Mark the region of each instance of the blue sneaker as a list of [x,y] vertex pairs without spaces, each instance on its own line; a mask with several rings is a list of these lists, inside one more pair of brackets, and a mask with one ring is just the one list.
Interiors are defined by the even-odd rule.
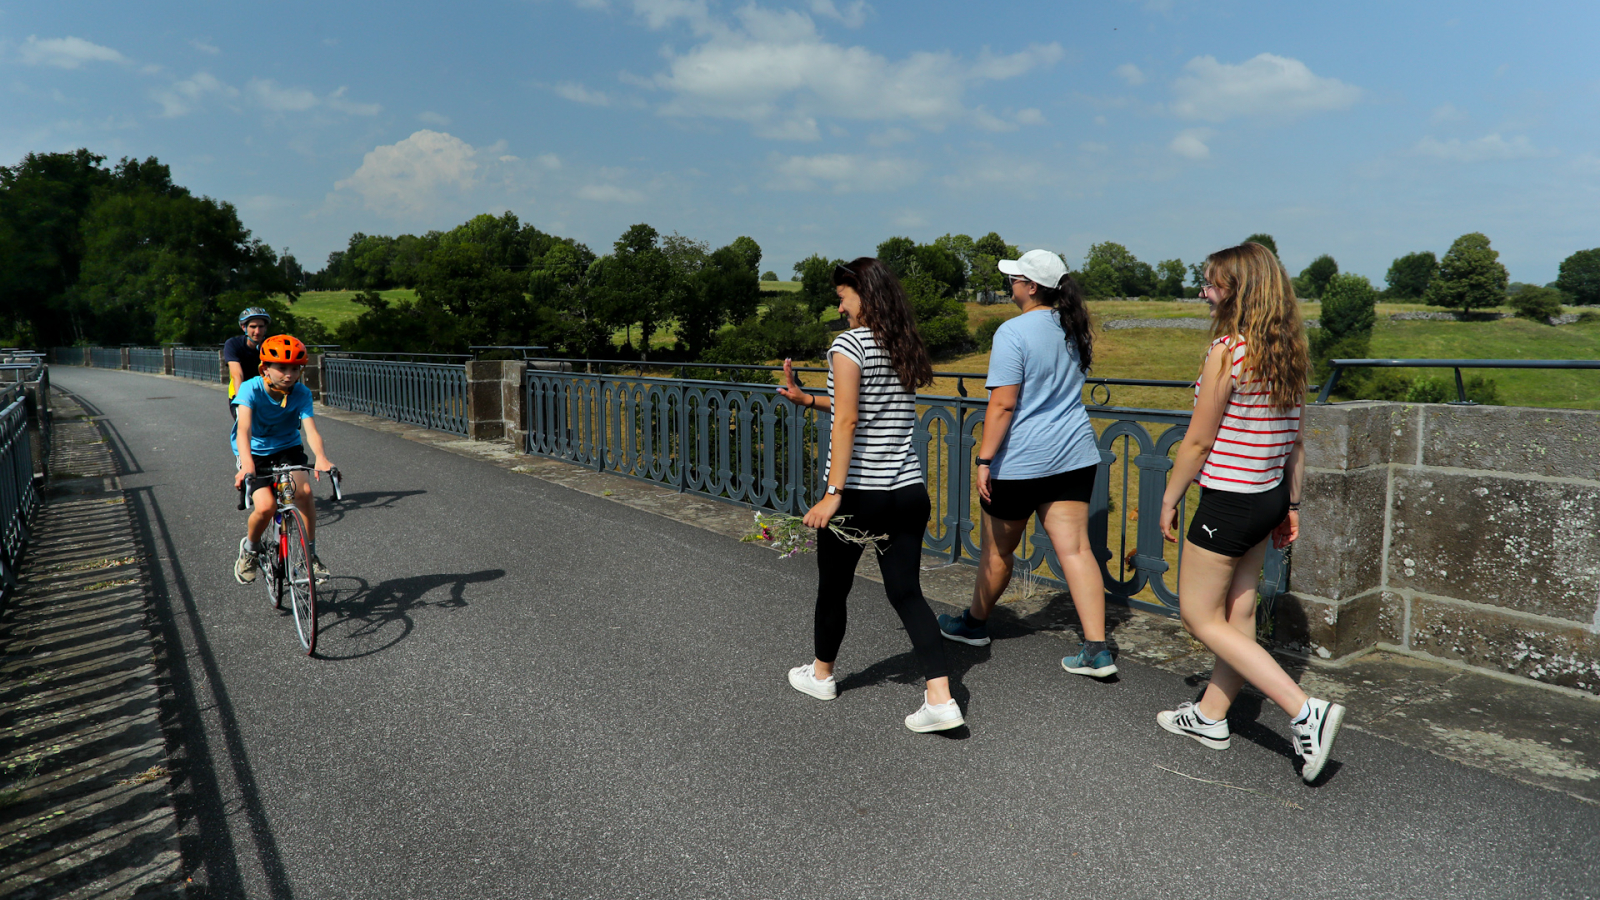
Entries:
[[1062,668],[1071,673],[1101,678],[1116,674],[1118,669],[1109,650],[1102,650],[1089,659],[1081,647],[1077,654],[1062,659]]
[[948,639],[974,646],[984,646],[989,644],[991,640],[987,631],[986,623],[975,625],[970,623],[965,612],[959,615],[939,614],[938,623],[943,636]]

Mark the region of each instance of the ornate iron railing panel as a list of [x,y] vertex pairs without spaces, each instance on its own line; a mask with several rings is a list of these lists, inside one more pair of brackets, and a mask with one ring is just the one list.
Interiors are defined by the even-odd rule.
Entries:
[[173,349],[174,375],[181,377],[208,382],[221,382],[227,380],[222,374],[219,350]]
[[0,580],[7,590],[15,585],[22,555],[39,499],[33,479],[32,448],[27,423],[26,403],[18,387],[0,392],[0,476]]
[[[784,401],[772,386],[683,379],[552,371],[530,368],[525,373],[524,401],[528,452],[740,505],[799,515],[820,497],[832,418]],[[1165,543],[1157,521],[1175,450],[1189,422],[1188,412],[1090,406],[1102,460],[1090,504],[1089,530],[1109,596],[1116,601],[1168,615],[1176,615],[1181,546]],[[979,554],[979,515],[973,461],[981,436],[986,399],[919,395],[914,442],[926,476],[933,507],[923,551],[952,563],[975,563]],[[1017,552],[1016,568],[1032,580],[1065,589],[1064,572],[1049,541],[1035,521]],[[1270,551],[1262,591],[1268,602],[1284,589],[1282,553]],[[1188,496],[1178,509],[1181,524],[1189,519]]]
[[465,436],[468,432],[467,385],[464,365],[347,358],[330,354],[323,357],[324,402],[331,406]]
[[131,371],[162,374],[165,370],[164,352],[158,348],[129,348],[129,367]]
[[93,367],[102,368],[120,369],[122,365],[122,352],[120,348],[91,347],[91,362]]

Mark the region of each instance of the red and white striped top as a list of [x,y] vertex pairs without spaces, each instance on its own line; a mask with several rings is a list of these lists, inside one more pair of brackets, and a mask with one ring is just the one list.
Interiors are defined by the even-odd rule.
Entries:
[[[1258,493],[1270,490],[1281,482],[1287,460],[1299,435],[1302,405],[1298,404],[1291,410],[1274,409],[1270,399],[1270,382],[1256,379],[1253,370],[1244,367],[1246,343],[1239,335],[1214,340],[1207,352],[1226,342],[1234,348],[1230,374],[1233,388],[1215,440],[1196,481],[1204,487],[1238,493]],[[1199,395],[1200,381],[1197,377],[1195,389],[1196,401]]]

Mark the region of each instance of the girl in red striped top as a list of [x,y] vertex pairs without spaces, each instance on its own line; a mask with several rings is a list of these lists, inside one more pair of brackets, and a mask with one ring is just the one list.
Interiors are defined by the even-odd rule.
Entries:
[[1323,770],[1344,714],[1343,706],[1308,696],[1256,640],[1255,613],[1258,581],[1269,539],[1281,549],[1297,538],[1304,459],[1300,423],[1309,365],[1304,327],[1290,280],[1274,253],[1261,244],[1248,243],[1212,254],[1206,262],[1202,296],[1211,305],[1213,339],[1195,387],[1194,414],[1177,454],[1163,501],[1160,522],[1166,540],[1177,542],[1177,507],[1192,482],[1199,482],[1202,493],[1186,537],[1179,578],[1179,609],[1186,629],[1216,655],[1212,676],[1198,700],[1158,714],[1158,725],[1220,751],[1231,744],[1226,712],[1247,680],[1288,713],[1304,781],[1312,783]]

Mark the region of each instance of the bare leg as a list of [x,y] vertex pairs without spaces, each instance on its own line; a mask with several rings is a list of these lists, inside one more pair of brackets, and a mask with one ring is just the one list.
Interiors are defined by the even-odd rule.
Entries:
[[1105,590],[1099,563],[1094,555],[1087,532],[1088,502],[1057,501],[1040,505],[1039,514],[1062,567],[1083,631],[1085,641],[1105,641]]
[[247,539],[253,543],[259,542],[275,512],[275,503],[270,488],[263,487],[256,490],[252,493],[253,506],[247,521]]
[[1256,640],[1253,626],[1257,573],[1265,556],[1265,539],[1239,559],[1228,557],[1186,542],[1179,588],[1180,610],[1185,628],[1217,656],[1214,672],[1200,703],[1200,711],[1213,721],[1223,718],[1244,682],[1248,680],[1293,717],[1309,697]]
[[998,600],[1009,584],[1013,573],[1013,554],[1026,531],[1027,521],[997,520],[984,511],[980,521],[980,557],[970,610],[972,618],[982,621],[988,618]]
[[306,540],[314,543],[316,535],[316,515],[312,490],[307,473],[296,471],[292,473],[296,485],[295,504],[305,518],[307,529]]

